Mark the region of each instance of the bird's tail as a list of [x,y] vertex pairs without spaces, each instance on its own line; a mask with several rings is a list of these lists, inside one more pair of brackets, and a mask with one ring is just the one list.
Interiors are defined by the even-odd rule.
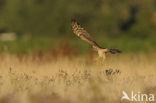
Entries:
[[109,49],[109,52],[113,54],[120,53],[122,52],[120,50],[116,48],[111,48],[113,49]]

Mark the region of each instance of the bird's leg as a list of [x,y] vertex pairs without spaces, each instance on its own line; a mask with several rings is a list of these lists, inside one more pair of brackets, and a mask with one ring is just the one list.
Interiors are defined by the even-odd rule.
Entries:
[[96,60],[96,64],[99,65],[103,64],[102,63],[102,58],[100,57],[98,57],[94,60]]
[[104,53],[102,57],[101,65],[102,64],[103,65],[106,58],[106,54]]
[[95,59],[97,64],[99,65],[103,65],[104,64],[104,60],[106,60],[100,57],[98,57]]
[[95,60],[97,64],[102,65],[104,64],[105,58],[97,57]]

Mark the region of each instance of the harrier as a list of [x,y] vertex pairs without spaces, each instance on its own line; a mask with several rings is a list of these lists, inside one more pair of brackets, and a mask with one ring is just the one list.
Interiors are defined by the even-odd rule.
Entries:
[[110,53],[109,52],[113,54],[120,53],[121,53],[121,51],[115,48],[113,49],[103,48],[96,43],[91,37],[89,33],[79,24],[76,20],[72,19],[71,22],[72,29],[75,34],[81,39],[84,40],[90,44],[94,50],[98,52],[99,57],[102,58],[102,64],[106,58],[106,53]]

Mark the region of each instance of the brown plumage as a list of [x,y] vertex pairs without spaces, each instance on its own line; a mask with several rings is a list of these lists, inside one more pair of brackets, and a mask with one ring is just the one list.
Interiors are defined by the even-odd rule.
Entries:
[[106,58],[106,53],[110,52],[110,53],[114,54],[122,52],[121,51],[115,48],[116,49],[109,49],[100,47],[91,37],[89,33],[79,24],[76,20],[72,19],[71,22],[72,29],[75,34],[81,39],[86,41],[92,46],[94,50],[98,52],[100,58],[101,57],[103,60],[103,62]]

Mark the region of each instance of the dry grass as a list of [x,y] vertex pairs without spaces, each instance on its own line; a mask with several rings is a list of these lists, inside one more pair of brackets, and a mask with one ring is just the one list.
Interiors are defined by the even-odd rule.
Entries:
[[[121,103],[122,90],[124,90],[129,93],[132,91],[146,93],[151,93],[156,94],[156,57],[155,52],[147,55],[143,53],[133,54],[109,55],[109,57],[106,61],[104,65],[94,63],[94,55],[92,54],[89,56],[67,58],[62,56],[63,57],[55,57],[54,54],[45,54],[41,52],[37,52],[29,55],[17,54],[19,55],[10,55],[6,53],[2,53],[0,56],[1,57],[0,62],[0,103],[96,103]],[[106,75],[105,69],[119,69],[120,73],[110,75]]]

